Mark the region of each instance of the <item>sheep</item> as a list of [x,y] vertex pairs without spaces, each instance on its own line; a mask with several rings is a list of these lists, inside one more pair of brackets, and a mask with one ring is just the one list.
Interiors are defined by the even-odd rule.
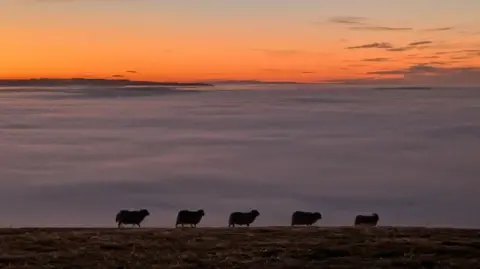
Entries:
[[178,213],[175,227],[178,227],[178,225],[181,225],[183,229],[185,224],[189,224],[192,227],[196,227],[196,225],[200,222],[202,218],[205,214],[204,210],[200,210],[194,211],[182,210]]
[[116,223],[118,223],[118,228],[120,228],[122,224],[132,224],[133,226],[138,225],[136,226],[140,227],[140,224],[145,218],[146,217],[150,215],[149,211],[146,209],[142,209],[138,211],[136,211],[122,210],[117,213],[116,218]]
[[291,226],[300,225],[305,225],[310,226],[312,225],[319,220],[322,219],[322,215],[318,212],[311,212],[295,211],[292,215],[291,222]]
[[379,220],[379,218],[378,214],[374,213],[374,214],[367,216],[369,215],[358,215],[356,216],[354,225],[357,226],[376,226]]
[[249,228],[250,224],[254,222],[256,218],[260,215],[259,211],[255,210],[253,210],[249,212],[234,212],[230,214],[229,221],[229,226],[227,227],[235,227],[235,225],[245,225]]

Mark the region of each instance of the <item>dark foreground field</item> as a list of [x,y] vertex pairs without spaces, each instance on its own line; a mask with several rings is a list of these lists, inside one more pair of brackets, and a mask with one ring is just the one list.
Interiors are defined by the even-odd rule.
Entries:
[[480,269],[480,231],[470,230],[428,229],[415,228],[407,229],[381,228],[366,230],[347,228],[269,228],[199,229],[125,229],[121,230],[111,229],[8,229],[0,230],[0,268],[146,268],[334,268],[338,269],[345,268],[435,268],[439,269],[456,268]]

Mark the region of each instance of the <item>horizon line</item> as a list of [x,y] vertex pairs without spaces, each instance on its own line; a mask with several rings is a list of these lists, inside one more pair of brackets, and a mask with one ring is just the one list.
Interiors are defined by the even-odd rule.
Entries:
[[480,87],[480,83],[478,84],[473,83],[467,84],[457,83],[437,85],[430,83],[422,83],[410,82],[402,78],[360,78],[340,79],[317,81],[308,82],[296,81],[266,80],[246,79],[215,79],[193,80],[181,82],[177,81],[136,80],[125,78],[98,78],[76,77],[67,78],[49,77],[33,77],[31,78],[0,78],[0,86],[4,87],[13,86],[55,86],[51,84],[59,84],[63,85],[74,84],[80,82],[117,86],[169,86],[173,85],[180,86],[213,86],[217,84],[241,84],[245,85],[252,84],[279,84],[318,85],[334,85],[357,86],[366,86],[370,85],[375,86],[392,85],[396,85],[404,87],[409,87],[413,86],[418,87],[460,86],[471,86]]

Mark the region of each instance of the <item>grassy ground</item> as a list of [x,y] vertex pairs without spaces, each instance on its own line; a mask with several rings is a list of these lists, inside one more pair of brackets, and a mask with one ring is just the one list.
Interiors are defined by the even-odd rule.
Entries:
[[398,268],[437,269],[466,268],[471,269],[480,268],[480,231],[470,230],[407,228],[375,228],[371,230],[346,228],[262,228],[210,229],[199,228],[195,229],[70,229],[0,229],[0,268],[66,268],[70,269],[117,268],[133,269],[168,268],[331,268],[339,269],[348,268]]

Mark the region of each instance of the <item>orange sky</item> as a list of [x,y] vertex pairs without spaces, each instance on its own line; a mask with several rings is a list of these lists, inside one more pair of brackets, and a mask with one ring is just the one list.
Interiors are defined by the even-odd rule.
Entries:
[[[134,1],[118,0],[6,0],[0,7],[7,16],[0,16],[0,31],[2,38],[0,45],[0,78],[60,77],[84,77],[107,78],[114,76],[138,80],[171,81],[191,81],[209,79],[250,79],[288,81],[316,81],[372,77],[404,76],[404,72],[411,74],[424,71],[413,66],[434,66],[434,72],[448,72],[463,68],[480,68],[480,18],[472,10],[480,10],[480,1],[467,0],[461,1],[438,0],[435,11],[426,3],[415,1],[402,1],[386,4],[378,0],[355,1],[351,0],[339,0],[333,3],[305,0],[294,1],[280,0],[273,5],[267,0],[249,0],[235,3],[217,0],[206,0],[202,3],[184,0],[175,1],[145,0]],[[390,74],[379,74],[385,71],[395,71]],[[413,42],[423,42],[417,46]]]

